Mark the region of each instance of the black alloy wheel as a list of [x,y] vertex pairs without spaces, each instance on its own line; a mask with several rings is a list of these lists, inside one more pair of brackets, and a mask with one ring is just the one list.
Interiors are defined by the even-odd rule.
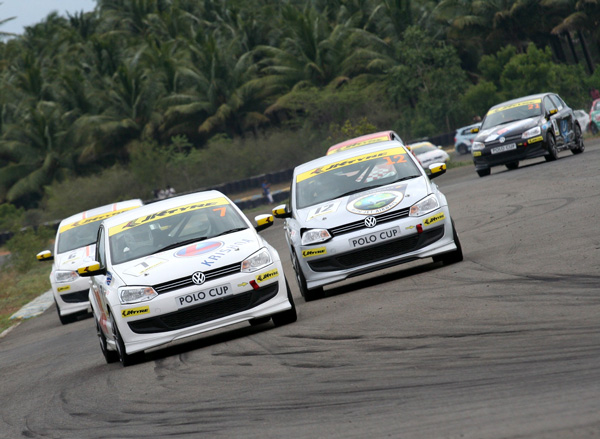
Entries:
[[556,143],[554,137],[550,134],[548,134],[547,143],[547,148],[548,154],[544,156],[546,161],[548,161],[548,162],[557,160],[558,156],[558,152],[556,147]]

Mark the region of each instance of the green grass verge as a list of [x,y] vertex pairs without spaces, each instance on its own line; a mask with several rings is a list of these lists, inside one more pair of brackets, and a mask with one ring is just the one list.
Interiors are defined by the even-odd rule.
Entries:
[[41,263],[24,273],[20,273],[10,266],[3,266],[0,270],[0,284],[2,288],[0,292],[0,333],[17,322],[10,319],[11,315],[18,311],[20,308],[50,289],[49,272],[50,274],[50,264],[43,264]]

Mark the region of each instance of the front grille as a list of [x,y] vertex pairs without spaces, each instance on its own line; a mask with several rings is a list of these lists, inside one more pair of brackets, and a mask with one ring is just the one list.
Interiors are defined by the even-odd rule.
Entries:
[[[373,215],[377,220],[378,224],[397,220],[403,218],[408,217],[410,208],[406,208],[383,213],[378,215]],[[366,228],[363,219],[357,221],[340,226],[328,229],[331,235],[335,236],[352,232]]]
[[76,303],[87,302],[89,299],[89,290],[83,290],[81,291],[73,292],[66,294],[60,294],[60,297],[64,302],[69,303]]
[[200,324],[238,313],[255,307],[275,297],[278,292],[279,282],[275,283],[257,290],[253,290],[207,303],[192,307],[183,309],[175,312],[128,323],[131,330],[136,333],[143,334],[165,332],[184,328]]
[[[163,294],[170,291],[175,290],[194,285],[192,281],[192,273],[188,276],[184,277],[159,284],[153,286],[154,290],[159,294]],[[203,272],[205,276],[205,282],[214,279],[227,276],[241,271],[241,263],[238,263],[230,265],[224,267]]]
[[444,226],[440,226],[427,231],[405,238],[387,242],[360,250],[352,251],[341,255],[308,262],[309,267],[316,272],[323,272],[343,270],[362,266],[374,262],[380,261],[414,251],[424,247],[442,238],[444,233]]

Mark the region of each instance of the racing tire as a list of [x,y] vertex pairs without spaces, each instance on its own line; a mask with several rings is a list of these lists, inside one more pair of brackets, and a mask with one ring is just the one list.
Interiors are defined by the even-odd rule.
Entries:
[[481,177],[489,176],[491,172],[491,169],[489,168],[485,168],[487,169],[480,169],[476,170],[476,171],[480,178]]
[[556,148],[556,143],[554,138],[552,135],[548,135],[547,144],[547,148],[548,154],[544,156],[546,161],[548,162],[552,161],[556,161],[558,157],[558,152]]
[[286,286],[288,299],[291,304],[291,309],[275,314],[271,317],[275,326],[277,327],[289,324],[297,321],[297,314],[295,306],[289,285],[286,278],[285,282]]
[[457,247],[457,249],[451,252],[440,255],[433,256],[433,262],[441,262],[445,265],[449,265],[463,261],[463,255],[462,248],[453,220],[451,222],[453,229],[453,239]]
[[72,323],[76,321],[77,319],[77,314],[64,315],[63,317],[60,312],[60,308],[56,300],[57,299],[54,299],[58,315],[60,322],[64,325]]
[[585,148],[583,136],[581,129],[578,124],[575,124],[575,130],[576,146],[571,149],[572,154],[579,154],[583,152],[584,152]]
[[119,355],[117,351],[112,351],[108,349],[107,341],[105,336],[101,329],[99,323],[95,318],[96,322],[96,329],[99,340],[101,351],[105,359],[108,364],[113,363],[119,361]]
[[468,153],[468,149],[467,145],[463,144],[459,144],[456,149],[459,154],[462,155],[466,154]]
[[301,294],[306,302],[311,301],[317,299],[321,297],[323,292],[323,288],[321,287],[310,290],[308,289],[306,280],[301,270],[296,254],[294,252],[293,259],[293,265],[299,289]]
[[508,170],[514,170],[518,168],[519,164],[519,163],[517,160],[516,162],[512,162],[508,163],[505,165]]
[[115,321],[113,314],[111,312],[110,316],[113,335],[117,349],[118,357],[123,367],[127,367],[141,362],[144,357],[144,353],[143,351],[132,354],[127,354],[124,343]]

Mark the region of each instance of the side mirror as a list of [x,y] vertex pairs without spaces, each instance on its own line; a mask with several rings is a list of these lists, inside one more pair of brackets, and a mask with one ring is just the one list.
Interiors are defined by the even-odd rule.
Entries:
[[53,256],[51,251],[50,250],[46,250],[41,252],[36,255],[37,260],[41,262],[42,261],[49,261],[54,259],[54,256]]
[[107,272],[106,267],[101,267],[99,262],[95,261],[90,261],[85,265],[78,268],[77,271],[80,277],[90,277],[100,275],[105,275]]
[[287,204],[282,204],[272,209],[272,214],[277,218],[283,219],[284,218],[289,218],[291,217],[291,213]]
[[548,113],[550,116],[555,114],[558,113],[558,110],[555,108],[551,109],[550,109]]
[[432,179],[438,177],[442,175],[447,172],[446,171],[447,167],[445,163],[436,163],[429,165],[429,169],[430,173],[429,178]]
[[469,131],[474,134],[475,134],[479,132],[481,130],[477,127],[473,128]]
[[255,217],[256,226],[255,227],[256,231],[259,232],[273,225],[274,218],[273,215],[269,214],[262,214],[264,215],[259,215]]

